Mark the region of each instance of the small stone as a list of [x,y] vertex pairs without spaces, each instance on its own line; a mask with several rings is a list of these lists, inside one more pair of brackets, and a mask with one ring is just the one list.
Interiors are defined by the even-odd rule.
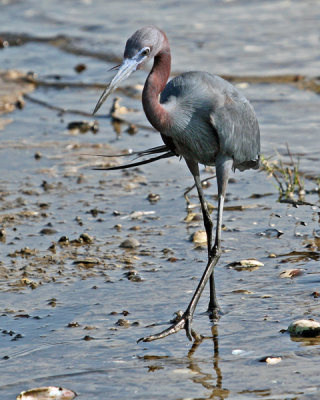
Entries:
[[130,323],[130,322],[124,319],[119,319],[115,324],[115,325],[120,326],[125,328],[129,328],[131,324]]
[[45,235],[52,235],[58,232],[55,229],[51,228],[43,228],[40,232],[40,234]]
[[48,300],[48,305],[50,305],[52,307],[56,307],[57,302],[56,298],[53,298]]
[[83,337],[83,340],[88,341],[94,340],[94,338],[88,335],[87,335]]
[[94,242],[94,238],[87,233],[82,233],[79,238],[83,240],[83,242],[87,243],[91,243],[90,244]]
[[6,232],[5,228],[0,228],[0,241],[5,242],[6,238]]
[[62,245],[68,245],[69,243],[69,238],[66,236],[61,236],[59,240],[58,241],[59,244]]
[[297,320],[291,323],[288,328],[288,332],[292,335],[296,336],[313,337],[320,335],[320,323],[312,319],[300,319],[302,320]]
[[151,193],[150,193],[147,198],[148,198],[149,202],[151,203],[155,203],[160,200],[160,196],[159,194]]
[[206,231],[202,230],[198,230],[200,231],[196,231],[191,237],[191,239],[195,244],[200,246],[208,244],[207,243],[207,238]]
[[143,280],[140,276],[137,271],[133,270],[132,270],[130,271],[129,271],[124,274],[127,278],[129,280],[135,282],[142,282]]
[[129,229],[133,231],[137,231],[141,230],[141,227],[138,225],[134,225],[136,226],[133,226]]
[[68,323],[67,327],[69,328],[73,328],[80,327],[80,324],[77,322],[72,322]]
[[275,258],[278,256],[276,255],[277,254],[271,253],[267,256],[270,258]]
[[86,71],[87,66],[86,68],[86,64],[82,63],[78,63],[80,64],[77,64],[74,68],[77,73],[82,73],[85,69]]
[[138,240],[134,238],[129,238],[125,240],[120,244],[121,249],[122,248],[131,249],[134,249],[140,246],[140,244]]

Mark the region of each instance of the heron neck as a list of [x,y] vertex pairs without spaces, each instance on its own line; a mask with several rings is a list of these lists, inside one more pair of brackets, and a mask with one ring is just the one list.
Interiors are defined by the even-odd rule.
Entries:
[[169,45],[167,47],[159,52],[154,59],[153,67],[147,79],[143,90],[142,97],[143,108],[148,119],[154,128],[161,132],[165,129],[169,122],[169,114],[159,102],[159,96],[165,87],[170,74],[171,64],[171,57]]

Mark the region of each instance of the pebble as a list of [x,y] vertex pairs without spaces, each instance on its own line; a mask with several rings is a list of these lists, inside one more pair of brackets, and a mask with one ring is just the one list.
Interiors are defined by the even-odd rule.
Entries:
[[292,335],[296,336],[313,337],[320,335],[320,323],[312,319],[300,319],[302,320],[297,320],[291,323],[288,328],[288,332]]
[[80,235],[80,239],[84,240],[83,241],[83,242],[88,243],[92,243],[94,242],[94,238],[87,233],[83,233]]
[[69,238],[66,236],[61,236],[59,240],[58,241],[59,244],[62,245],[68,245],[69,243]]
[[83,337],[83,340],[88,341],[94,340],[94,338],[88,335],[87,335]]
[[77,322],[72,322],[68,323],[67,327],[69,328],[73,328],[80,327],[80,324]]
[[51,228],[43,228],[40,232],[40,234],[45,235],[52,235],[58,232],[55,229]]
[[207,238],[206,231],[202,230],[201,230],[194,232],[192,236],[191,237],[192,242],[199,246],[208,244],[207,243]]
[[120,245],[121,248],[132,249],[136,248],[140,246],[140,244],[138,240],[134,238],[129,238],[125,240],[124,240]]
[[269,228],[264,231],[259,233],[258,235],[260,236],[264,236],[270,238],[278,238],[285,233],[277,229],[273,228]]
[[160,200],[160,196],[159,194],[151,193],[150,193],[147,198],[148,198],[149,202],[151,203],[155,203]]
[[115,325],[120,326],[125,328],[129,328],[131,324],[130,323],[128,320],[123,319],[119,319],[115,324]]
[[131,270],[127,272],[123,275],[129,280],[135,282],[142,282],[143,280],[136,270]]
[[6,232],[5,228],[0,228],[0,241],[4,242],[6,239]]
[[82,73],[85,69],[86,71],[87,67],[86,64],[82,63],[78,63],[80,64],[77,64],[74,68],[77,73]]

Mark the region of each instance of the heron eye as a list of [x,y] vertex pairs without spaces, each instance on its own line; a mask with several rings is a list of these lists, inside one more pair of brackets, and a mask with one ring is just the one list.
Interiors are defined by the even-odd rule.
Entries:
[[147,47],[143,49],[141,53],[141,55],[146,56],[150,53],[150,49],[151,48]]

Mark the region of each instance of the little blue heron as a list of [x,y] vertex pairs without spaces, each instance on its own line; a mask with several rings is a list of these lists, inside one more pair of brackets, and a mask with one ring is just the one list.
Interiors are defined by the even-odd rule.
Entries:
[[[194,311],[206,284],[210,277],[210,299],[208,309],[214,319],[218,319],[219,307],[215,292],[214,269],[221,255],[221,233],[223,206],[230,169],[236,170],[257,169],[259,165],[260,141],[259,125],[253,108],[246,98],[231,84],[220,77],[204,72],[187,72],[175,77],[167,83],[170,74],[171,64],[170,46],[166,34],[155,26],[146,26],[136,31],[126,42],[123,62],[118,68],[118,72],[104,91],[95,108],[93,115],[97,112],[103,103],[116,87],[134,71],[143,68],[149,59],[154,59],[153,66],[145,83],[142,94],[142,100],[144,111],[150,123],[161,135],[164,145],[134,153],[139,156],[161,153],[157,157],[122,166],[102,169],[121,169],[143,164],[175,155],[184,158],[189,169],[193,176],[198,193],[207,237],[208,259],[206,268],[195,292],[185,312],[170,327],[159,333],[142,338],[141,341],[150,341],[162,338],[184,329],[189,340],[195,339],[199,337],[191,327]],[[213,224],[203,192],[199,171],[199,164],[215,166],[218,191],[218,206],[215,241],[212,247],[212,234]]]

